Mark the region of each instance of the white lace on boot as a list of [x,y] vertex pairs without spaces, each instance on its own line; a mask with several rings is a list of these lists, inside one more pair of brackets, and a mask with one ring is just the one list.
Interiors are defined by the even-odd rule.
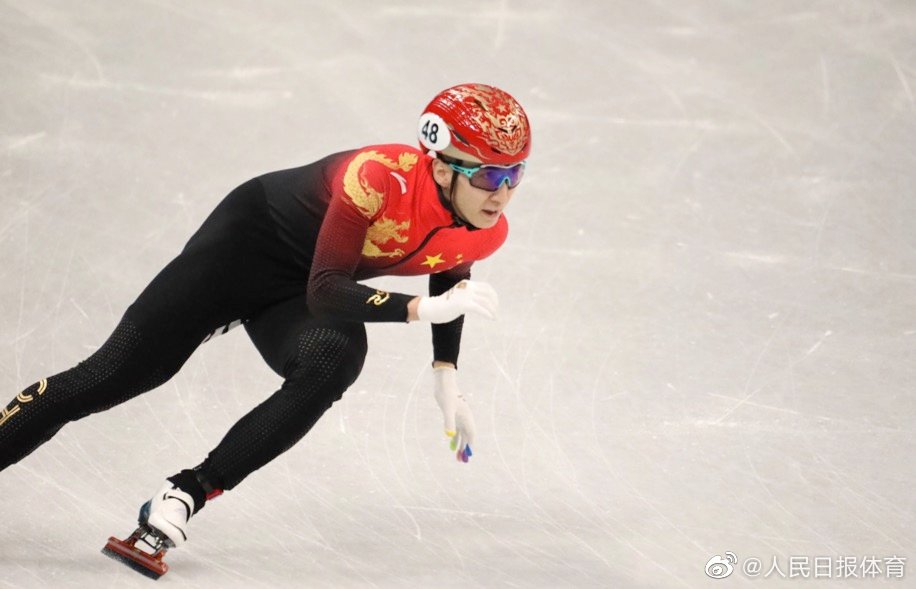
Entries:
[[[187,493],[176,487],[169,480],[141,509],[140,523],[146,523],[153,528],[166,536],[175,547],[181,546],[187,539],[187,524],[193,512],[194,506],[193,498]],[[144,514],[147,520],[144,522]]]

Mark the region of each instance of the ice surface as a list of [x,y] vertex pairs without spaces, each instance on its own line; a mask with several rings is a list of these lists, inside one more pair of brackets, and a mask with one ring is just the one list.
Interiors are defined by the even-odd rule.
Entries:
[[[524,183],[508,211],[512,229],[507,246],[475,271],[498,289],[503,305],[499,322],[467,320],[460,377],[478,418],[479,440],[470,465],[457,464],[448,450],[432,395],[427,326],[370,326],[370,354],[360,380],[300,444],[194,518],[189,543],[168,557],[172,570],[159,584],[175,587],[795,587],[805,579],[762,578],[775,558],[787,578],[790,557],[916,557],[914,400],[916,325],[916,5],[905,0],[731,2],[726,0],[385,2],[4,0],[0,5],[0,381],[5,402],[34,381],[72,366],[101,345],[127,306],[231,188],[262,172],[306,163],[333,151],[378,142],[413,142],[418,112],[438,89],[469,80],[499,84],[525,103],[534,126],[534,150]],[[69,426],[28,459],[0,474],[0,587],[149,587],[149,581],[99,554],[109,534],[129,534],[136,510],[167,474],[198,463],[234,421],[280,385],[240,329],[204,345],[174,380],[135,401]],[[764,561],[760,579],[737,570],[724,582],[704,575],[706,561],[727,551]],[[913,578],[839,581],[835,577],[816,586],[905,587]],[[405,292],[421,292],[423,279],[384,279],[378,283]]]

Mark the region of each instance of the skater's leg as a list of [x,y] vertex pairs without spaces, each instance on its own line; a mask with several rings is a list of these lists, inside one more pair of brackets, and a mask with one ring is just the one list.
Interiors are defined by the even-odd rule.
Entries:
[[3,410],[0,425],[0,471],[19,461],[53,436],[66,424],[91,414],[105,410],[164,383],[175,374],[202,338],[164,332],[138,321],[128,312],[101,348],[75,367],[34,384],[21,393]]
[[158,386],[173,376],[207,335],[220,326],[241,318],[283,295],[283,287],[271,281],[282,265],[277,242],[259,181],[250,181],[234,191],[224,200],[192,238],[179,256],[163,269],[130,307],[108,341],[91,357],[73,368],[32,385],[0,410],[0,470],[20,460],[51,437],[67,423],[93,413],[102,411]]
[[286,379],[281,388],[236,423],[198,469],[198,475],[218,489],[231,490],[249,474],[266,464],[300,440],[326,411],[356,379],[362,368],[367,349],[365,329],[362,323],[318,319],[309,314],[304,295],[284,302],[265,310],[245,325],[250,337],[271,368]]

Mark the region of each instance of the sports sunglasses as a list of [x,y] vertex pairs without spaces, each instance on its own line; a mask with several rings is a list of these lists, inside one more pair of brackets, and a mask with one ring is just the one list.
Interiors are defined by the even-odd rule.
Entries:
[[440,158],[454,170],[467,176],[471,185],[476,188],[491,192],[498,191],[505,182],[510,189],[515,188],[523,178],[526,161],[507,166],[485,164],[473,167],[467,167],[460,165],[449,159]]

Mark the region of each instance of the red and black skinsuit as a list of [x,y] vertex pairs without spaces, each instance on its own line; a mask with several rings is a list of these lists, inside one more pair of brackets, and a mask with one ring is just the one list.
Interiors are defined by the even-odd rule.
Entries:
[[[195,497],[196,510],[203,506],[203,490],[230,488],[297,442],[358,377],[366,354],[365,322],[407,320],[407,303],[413,296],[379,291],[357,282],[382,275],[430,275],[430,295],[439,295],[469,275],[473,262],[487,257],[503,243],[509,230],[504,217],[491,229],[474,229],[456,217],[432,177],[432,159],[411,146],[387,144],[335,154],[306,166],[262,175],[239,186],[219,204],[179,254],[153,280],[128,309],[112,335],[98,351],[72,369],[40,381],[19,394],[0,412],[0,470],[17,462],[54,435],[66,423],[109,408],[168,381],[201,343],[240,321],[268,365],[285,379],[281,388],[236,423],[196,471],[185,470],[170,478]],[[434,359],[457,363],[462,318],[433,328]]]

